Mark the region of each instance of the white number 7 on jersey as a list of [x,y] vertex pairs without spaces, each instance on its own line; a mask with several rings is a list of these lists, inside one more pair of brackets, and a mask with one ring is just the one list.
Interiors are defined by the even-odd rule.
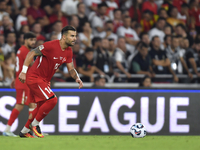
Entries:
[[60,64],[58,63],[56,63],[54,69],[58,69],[58,68]]

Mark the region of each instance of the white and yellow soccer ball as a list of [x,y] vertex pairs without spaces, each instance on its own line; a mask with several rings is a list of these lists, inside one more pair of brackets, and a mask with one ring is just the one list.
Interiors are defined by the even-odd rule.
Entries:
[[132,125],[130,129],[130,133],[132,137],[137,138],[142,138],[146,136],[146,131],[145,126],[141,123],[137,123],[133,125]]

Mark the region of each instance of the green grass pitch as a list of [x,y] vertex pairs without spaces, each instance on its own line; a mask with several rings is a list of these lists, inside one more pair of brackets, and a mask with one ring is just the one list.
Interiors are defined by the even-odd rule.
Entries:
[[100,135],[94,136],[91,135],[87,136],[79,136],[65,135],[55,136],[51,135],[49,136],[45,136],[45,138],[30,138],[8,137],[0,136],[0,150],[200,150],[200,136],[147,136],[144,138],[133,138],[130,136],[98,136]]

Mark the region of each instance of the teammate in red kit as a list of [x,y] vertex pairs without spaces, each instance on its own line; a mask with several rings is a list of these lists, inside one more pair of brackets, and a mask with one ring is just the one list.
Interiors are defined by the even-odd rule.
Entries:
[[7,124],[6,127],[5,131],[3,133],[4,136],[16,136],[15,134],[10,131],[10,129],[12,125],[24,107],[24,105],[28,105],[29,107],[29,114],[33,111],[36,106],[35,107],[35,103],[32,103],[30,100],[29,93],[29,89],[27,85],[20,82],[18,78],[19,75],[22,70],[23,64],[26,57],[26,56],[31,49],[34,48],[36,40],[36,36],[34,33],[30,32],[24,34],[24,43],[17,52],[16,61],[16,78],[11,84],[11,88],[14,88],[15,86],[16,92],[16,104],[11,114]]
[[[30,89],[30,94],[32,99],[37,103],[37,107],[34,110],[30,115],[28,120],[24,127],[21,131],[19,135],[21,137],[34,137],[29,134],[30,129],[35,135],[41,138],[44,137],[41,132],[39,125],[39,122],[53,109],[57,102],[57,97],[50,88],[49,82],[56,71],[62,63],[66,63],[68,70],[70,74],[76,81],[79,85],[79,89],[84,85],[78,75],[77,71],[74,68],[72,58],[73,54],[71,46],[75,45],[76,37],[76,29],[71,26],[65,26],[61,32],[62,36],[61,40],[55,40],[47,42],[39,46],[33,50],[29,52],[24,62],[22,71],[19,76],[19,80],[23,83],[26,82],[26,83]],[[27,71],[29,65],[34,56],[38,56],[32,67]]]

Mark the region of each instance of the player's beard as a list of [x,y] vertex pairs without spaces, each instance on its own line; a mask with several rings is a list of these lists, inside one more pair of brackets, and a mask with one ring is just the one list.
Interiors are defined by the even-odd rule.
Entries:
[[29,44],[28,45],[29,50],[30,49],[34,48],[34,44],[33,46]]
[[[75,41],[70,42],[66,43],[68,46],[73,46],[75,43]],[[74,44],[71,43],[74,42]]]

